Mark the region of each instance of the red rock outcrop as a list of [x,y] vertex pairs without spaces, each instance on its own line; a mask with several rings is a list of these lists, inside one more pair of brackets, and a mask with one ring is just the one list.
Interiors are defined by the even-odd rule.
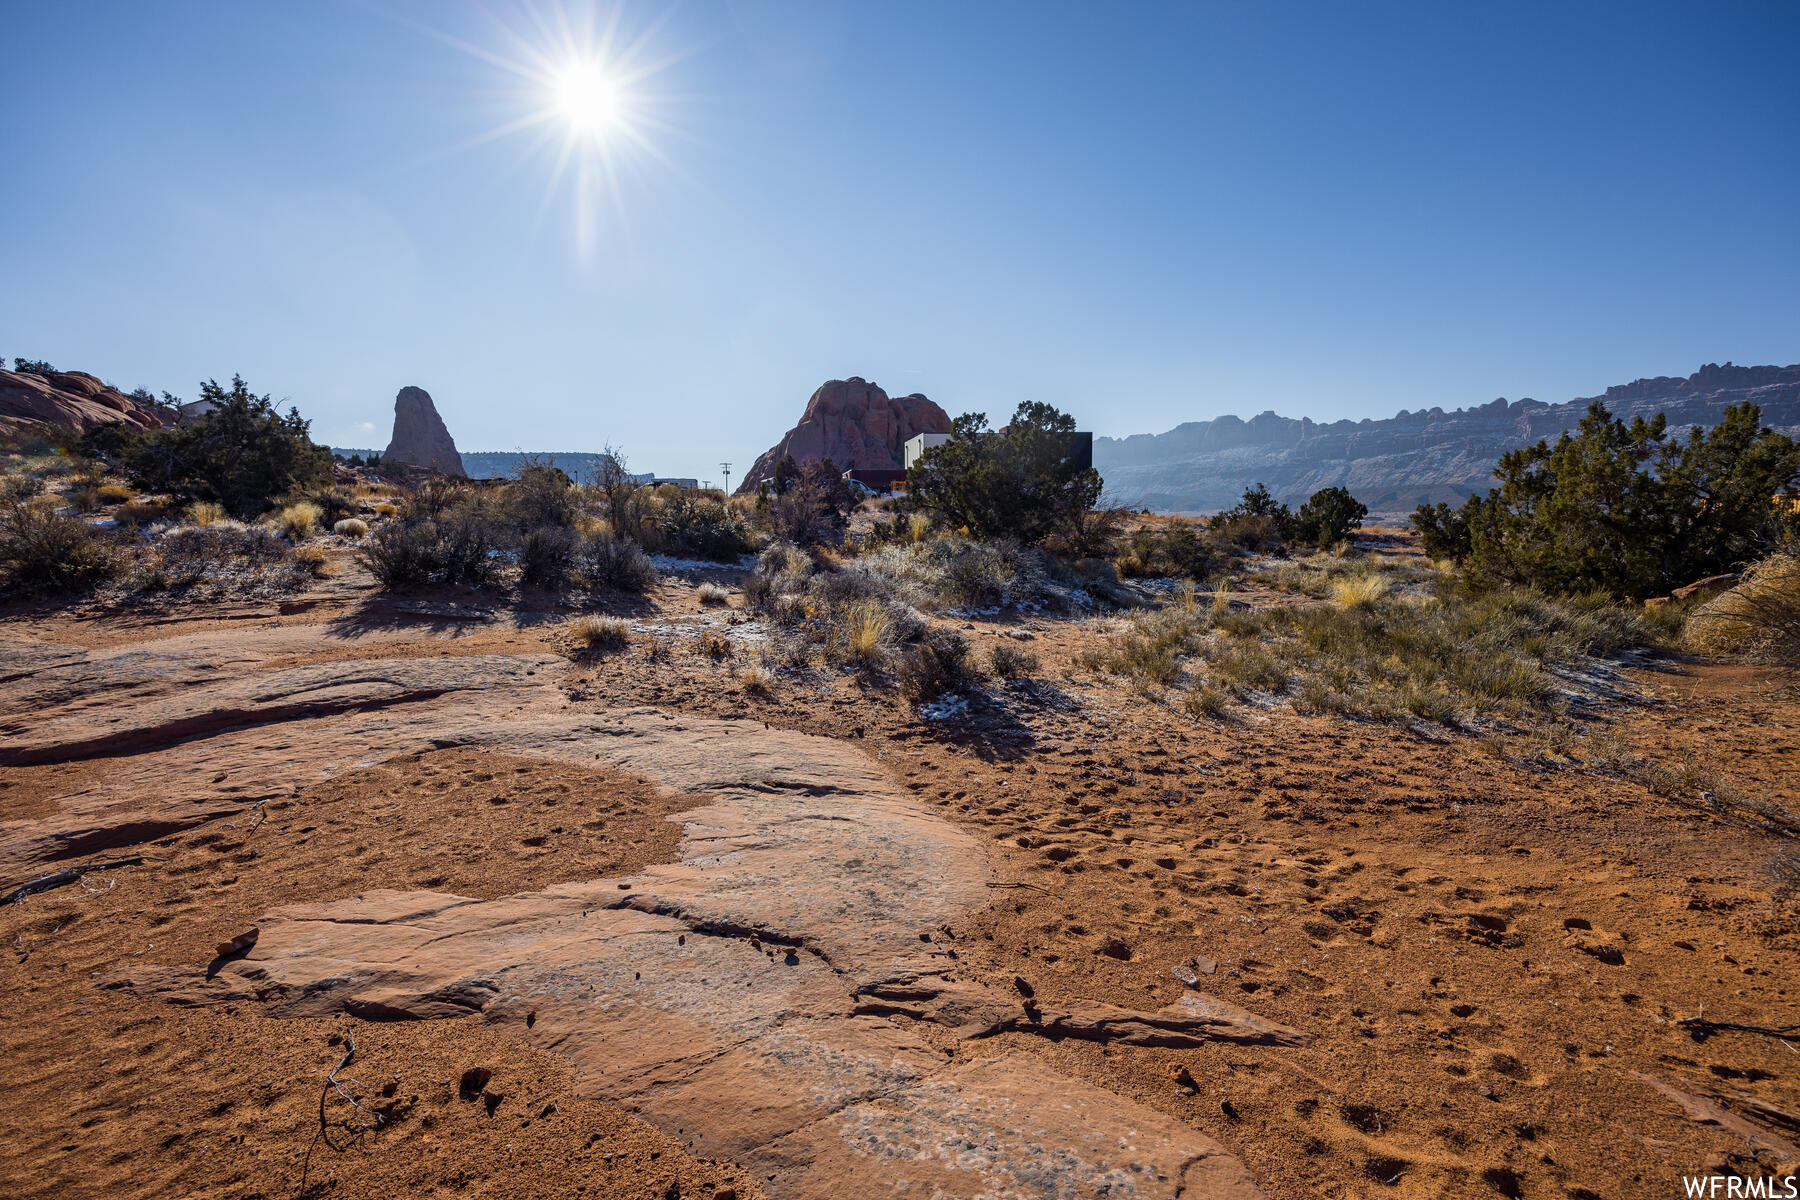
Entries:
[[466,478],[466,473],[459,453],[428,392],[421,388],[409,386],[401,389],[396,397],[394,431],[383,457],[438,471],[446,475]]
[[22,432],[35,427],[60,427],[86,431],[103,424],[120,421],[139,429],[157,429],[164,423],[155,410],[144,406],[85,372],[57,372],[48,376],[0,370],[0,433]]
[[903,466],[903,443],[919,433],[950,433],[951,420],[941,407],[920,393],[890,398],[882,388],[857,376],[846,380],[829,380],[813,393],[799,423],[774,446],[755,461],[736,492],[752,495],[763,480],[772,478],[776,465],[785,454],[801,465],[829,456],[841,469],[891,469]]

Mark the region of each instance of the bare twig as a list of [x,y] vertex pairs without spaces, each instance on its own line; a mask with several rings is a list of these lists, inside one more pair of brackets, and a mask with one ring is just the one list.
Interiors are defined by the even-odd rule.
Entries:
[[31,881],[0,897],[0,907],[19,902],[36,893],[49,890],[76,882],[89,872],[102,869],[138,865],[147,861],[167,861],[162,857],[143,855],[127,855],[110,857],[82,863]]
[[1042,892],[1047,895],[1052,894],[1049,890],[1033,884],[1022,882],[988,882],[985,886],[989,888],[1027,888]]
[[300,1189],[304,1194],[313,1150],[321,1139],[332,1150],[340,1152],[350,1144],[341,1147],[331,1142],[326,1111],[327,1100],[334,1091],[359,1114],[373,1117],[373,1123],[358,1122],[354,1128],[359,1137],[362,1131],[381,1126],[385,1122],[380,1114],[371,1114],[341,1087],[344,1082],[356,1083],[355,1079],[339,1081],[338,1074],[351,1063],[356,1053],[356,1045],[353,1027],[345,1031],[345,1051],[337,1064],[327,1076],[320,1096],[318,1112],[318,1126],[308,1146],[303,1165]]

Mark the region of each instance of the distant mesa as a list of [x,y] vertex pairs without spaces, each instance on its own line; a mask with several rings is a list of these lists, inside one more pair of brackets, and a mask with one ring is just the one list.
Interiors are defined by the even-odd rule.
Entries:
[[460,454],[429,393],[420,387],[408,386],[401,389],[396,396],[393,435],[383,457],[436,471],[444,475],[467,478]]
[[[1164,512],[1206,513],[1232,506],[1247,487],[1262,481],[1279,500],[1296,504],[1325,487],[1344,486],[1378,515],[1410,514],[1419,503],[1460,502],[1471,493],[1492,488],[1495,463],[1507,451],[1558,435],[1577,426],[1592,398],[1580,398],[1556,405],[1530,399],[1492,403],[1447,413],[1439,407],[1383,419],[1322,423],[1265,412],[1246,421],[1235,416],[1182,424],[1162,434],[1094,439],[1094,464],[1104,476],[1110,502]],[[1599,398],[1623,420],[1665,414],[1672,432],[1717,423],[1725,407],[1747,401],[1760,405],[1764,425],[1800,436],[1800,366],[1738,366],[1709,364],[1688,378],[1658,377],[1610,388]]]
[[941,407],[920,393],[891,398],[881,387],[859,377],[828,381],[813,393],[798,424],[756,460],[744,477],[736,494],[753,494],[764,480],[772,479],[776,465],[786,455],[802,465],[827,457],[842,469],[887,470],[903,468],[903,445],[919,433],[950,433],[953,423]]
[[55,372],[45,375],[0,370],[0,433],[12,434],[55,427],[70,428],[83,432],[107,423],[122,422],[139,429],[155,429],[165,424],[156,409],[145,406],[85,372]]

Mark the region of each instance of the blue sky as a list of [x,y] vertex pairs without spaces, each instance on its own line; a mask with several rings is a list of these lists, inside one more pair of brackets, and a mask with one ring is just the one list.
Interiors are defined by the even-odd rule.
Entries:
[[[1558,401],[1648,374],[1686,374],[1705,361],[1800,361],[1800,7],[1791,4],[1303,5],[826,4],[723,2],[619,6],[466,4],[6,3],[0,9],[11,51],[0,128],[10,161],[0,203],[10,277],[0,301],[0,350],[191,397],[200,378],[233,374],[298,405],[322,442],[385,445],[397,388],[426,386],[464,449],[625,449],[636,468],[714,478],[721,459],[743,468],[786,429],[821,380],[859,374],[895,392],[924,391],[953,414],[1045,399],[1103,435],[1148,432],[1224,413],[1356,417],[1530,395]],[[621,92],[633,138],[615,126],[558,171],[566,117],[469,143],[552,106],[553,89],[496,63],[561,54],[559,24],[614,23],[615,72],[648,71]]]

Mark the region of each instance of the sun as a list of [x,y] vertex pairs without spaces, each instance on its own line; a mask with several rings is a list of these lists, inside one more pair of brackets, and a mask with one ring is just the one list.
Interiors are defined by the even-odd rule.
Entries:
[[685,181],[685,174],[659,143],[689,136],[671,120],[683,97],[667,85],[672,68],[698,50],[661,44],[668,13],[642,26],[627,20],[621,0],[537,0],[523,5],[497,6],[479,26],[479,36],[443,31],[400,17],[411,28],[496,69],[495,84],[483,94],[495,104],[496,124],[436,153],[462,152],[501,139],[519,138],[524,145],[520,166],[534,159],[543,167],[540,219],[558,195],[570,198],[578,250],[585,262],[602,240],[629,237],[627,193],[649,187],[659,173]]
[[569,65],[557,73],[552,86],[556,107],[575,133],[592,137],[604,136],[621,121],[623,97],[618,83],[598,63],[578,62]]

